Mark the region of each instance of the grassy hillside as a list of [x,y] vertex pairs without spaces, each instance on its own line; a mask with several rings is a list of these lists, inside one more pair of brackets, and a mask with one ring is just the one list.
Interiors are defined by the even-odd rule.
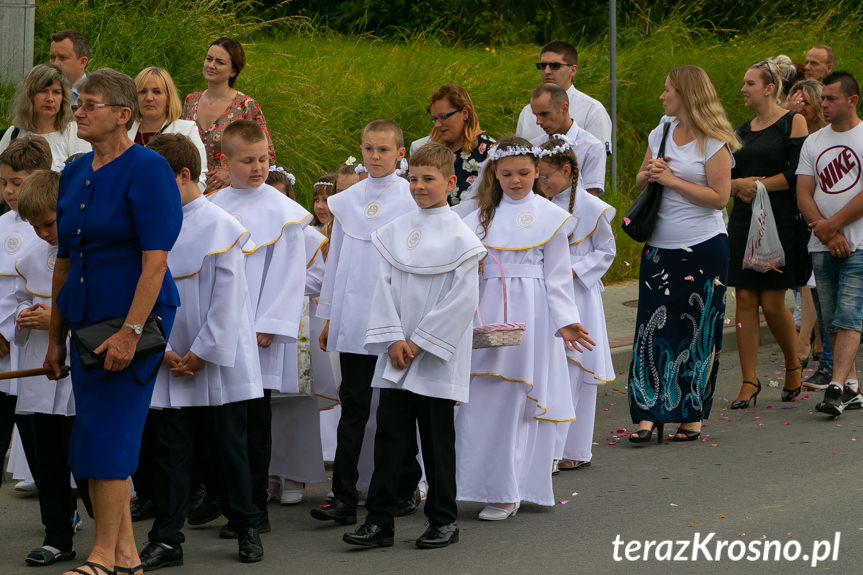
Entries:
[[[465,86],[474,100],[483,128],[496,138],[514,131],[519,111],[539,81],[533,64],[538,58],[538,46],[452,46],[433,35],[417,35],[397,41],[329,33],[301,23],[266,29],[254,21],[254,12],[235,8],[233,14],[219,16],[226,3],[215,0],[194,3],[172,0],[127,3],[39,2],[37,38],[46,38],[48,31],[74,25],[89,35],[94,46],[93,66],[112,65],[132,75],[148,64],[166,65],[184,92],[205,87],[198,74],[208,41],[223,33],[236,35],[246,46],[248,64],[236,87],[260,101],[275,141],[278,160],[297,174],[299,197],[308,204],[311,184],[323,173],[334,170],[349,154],[359,158],[360,129],[371,119],[390,118],[401,124],[408,142],[427,134],[430,127],[425,109],[427,95],[440,84],[452,82]],[[712,77],[733,125],[750,118],[738,91],[746,67],[763,58],[783,53],[801,61],[809,45],[827,42],[837,52],[837,66],[863,76],[863,52],[856,45],[863,13],[834,9],[804,22],[779,21],[754,33],[717,35],[692,28],[683,16],[659,23],[631,17],[618,38],[618,185],[603,197],[622,211],[634,197],[634,176],[645,150],[647,135],[662,114],[658,99],[668,69],[678,65],[695,64],[704,67]],[[608,104],[608,38],[597,38],[594,42],[579,46],[580,64],[576,87]],[[639,246],[618,232],[618,257],[607,279],[614,280],[636,275]],[[183,19],[167,18],[159,10],[183,10]],[[37,62],[47,54],[47,42],[36,46]]]

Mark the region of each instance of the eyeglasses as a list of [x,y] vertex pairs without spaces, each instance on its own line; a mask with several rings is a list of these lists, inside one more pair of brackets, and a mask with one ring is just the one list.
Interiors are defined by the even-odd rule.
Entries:
[[771,69],[767,60],[763,60],[755,63],[752,67],[757,67],[766,66],[766,67],[774,85],[778,85],[775,77]]
[[458,112],[460,110],[454,110],[448,113],[442,114],[435,116],[430,116],[429,118],[432,124],[433,124],[439,121],[442,122],[446,120]]
[[541,175],[537,177],[542,183],[547,184],[550,176],[559,171],[563,168],[563,164],[549,173],[545,175]]
[[77,108],[88,114],[93,112],[97,109],[100,109],[106,107],[128,107],[122,104],[88,103],[83,104],[79,104]]
[[535,64],[536,69],[540,71],[544,70],[547,67],[553,71],[557,71],[564,66],[568,66],[567,64],[558,62],[540,62]]

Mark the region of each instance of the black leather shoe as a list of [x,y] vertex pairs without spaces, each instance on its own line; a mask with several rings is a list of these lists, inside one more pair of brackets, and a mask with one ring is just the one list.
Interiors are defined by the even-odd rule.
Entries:
[[134,522],[151,519],[155,517],[156,513],[155,503],[151,500],[139,497],[131,501],[130,506],[131,519]]
[[413,493],[406,497],[400,498],[397,502],[397,506],[394,513],[394,517],[402,517],[415,513],[421,501],[421,495],[419,489],[416,489]]
[[311,509],[310,513],[313,518],[324,521],[332,520],[339,524],[356,524],[356,507],[351,507],[335,498],[330,504],[321,505],[320,507]]
[[[232,528],[230,524],[226,524],[220,529],[219,536],[222,539],[237,539],[237,532]],[[263,517],[262,520],[260,517],[255,527],[258,534],[270,533],[271,529],[271,525],[267,517]]]
[[187,514],[187,521],[189,525],[196,526],[203,525],[216,519],[222,515],[220,502],[218,498],[207,497],[196,507],[190,507]]
[[459,529],[456,522],[442,525],[430,525],[426,530],[416,541],[416,547],[423,549],[427,549],[442,548],[459,541]]
[[141,552],[140,557],[144,571],[150,571],[165,567],[178,566],[183,566],[183,552],[180,545],[175,545],[170,550],[157,542],[149,542]]
[[343,540],[348,544],[367,547],[386,547],[393,546],[394,542],[394,529],[385,529],[375,524],[370,524],[364,523],[353,533],[344,533]]
[[244,563],[250,563],[262,561],[264,553],[258,531],[254,528],[250,528],[242,531],[238,534],[238,552],[239,560]]

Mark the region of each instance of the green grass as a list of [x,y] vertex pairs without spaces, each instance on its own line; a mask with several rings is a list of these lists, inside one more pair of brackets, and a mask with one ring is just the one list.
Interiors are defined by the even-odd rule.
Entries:
[[[275,143],[279,163],[296,173],[298,198],[309,206],[311,185],[323,173],[335,170],[350,154],[359,158],[359,137],[362,127],[373,118],[390,118],[404,129],[406,143],[428,134],[430,127],[425,110],[428,94],[444,82],[465,85],[474,102],[483,128],[496,138],[514,132],[517,116],[539,81],[535,68],[538,46],[452,46],[446,38],[427,33],[385,41],[369,36],[346,36],[330,33],[301,20],[269,28],[261,24],[254,0],[230,1],[152,0],[138,3],[56,0],[37,3],[37,39],[47,38],[49,31],[76,26],[89,35],[94,47],[93,66],[110,65],[132,75],[147,65],[165,65],[185,93],[206,87],[199,74],[207,44],[221,34],[236,35],[247,49],[247,66],[236,87],[260,101]],[[777,21],[750,34],[706,32],[691,26],[685,14],[660,23],[627,14],[629,24],[618,32],[618,185],[603,196],[622,213],[635,197],[634,177],[646,147],[646,137],[663,112],[658,100],[667,71],[676,65],[695,64],[704,67],[712,77],[733,126],[751,117],[738,94],[743,74],[751,63],[783,52],[800,61],[810,45],[828,42],[837,53],[839,67],[863,75],[857,37],[863,18],[861,11],[839,7],[806,21]],[[598,38],[590,44],[579,45],[580,67],[575,86],[608,105],[608,38]],[[619,254],[606,279],[612,281],[636,276],[640,247],[619,231],[620,214],[614,222]],[[36,62],[47,57],[47,42],[36,46]]]

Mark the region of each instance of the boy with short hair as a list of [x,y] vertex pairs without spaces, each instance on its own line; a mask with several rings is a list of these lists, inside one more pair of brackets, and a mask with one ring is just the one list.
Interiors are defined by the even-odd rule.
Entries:
[[[363,162],[370,176],[341,193],[328,197],[328,206],[333,216],[329,253],[318,308],[318,317],[328,320],[320,337],[320,345],[323,350],[340,352],[342,380],[339,392],[341,414],[337,430],[337,445],[333,470],[333,502],[311,510],[312,516],[320,520],[332,520],[341,524],[356,523],[358,464],[372,397],[371,385],[377,359],[365,347],[365,335],[381,257],[370,241],[374,232],[397,217],[415,209],[407,181],[397,175],[395,171],[405,152],[402,132],[398,125],[388,120],[375,120],[364,128],[361,138]],[[411,514],[419,504],[416,488],[422,475],[416,457],[416,441],[405,451],[399,490],[400,505],[396,515]]]
[[161,369],[156,380],[149,415],[152,421],[155,442],[154,497],[156,514],[147,545],[140,555],[145,569],[183,564],[182,542],[186,541],[181,531],[189,504],[189,475],[196,428],[201,427],[208,440],[223,512],[239,539],[239,559],[243,562],[260,562],[264,553],[255,527],[259,512],[253,503],[246,433],[248,400],[264,396],[250,301],[246,282],[244,249],[251,249],[250,233],[233,217],[200,195],[198,184],[201,166],[198,152],[191,140],[180,134],[160,134],[151,139],[147,146],[164,157],[174,171],[183,207],[183,226],[167,261],[181,298]]
[[[265,397],[248,401],[248,453],[252,479],[253,499],[261,514],[257,524],[260,532],[270,531],[266,507],[268,498],[269,468],[271,453],[271,390],[297,395],[299,386],[296,354],[291,354],[289,344],[297,340],[305,291],[306,267],[305,241],[303,230],[311,221],[312,215],[295,202],[265,183],[269,168],[268,140],[264,131],[255,122],[243,120],[233,123],[225,129],[222,141],[222,165],[230,172],[231,186],[210,194],[208,199],[237,218],[250,233],[254,248],[246,249],[246,278],[254,312],[254,320]],[[233,535],[229,526],[219,534],[227,539]]]
[[[70,486],[71,471],[68,466],[68,451],[75,411],[71,380],[68,376],[52,382],[43,376],[19,379],[16,418],[24,451],[37,485],[42,522],[46,530],[42,546],[29,552],[24,561],[31,565],[42,566],[73,559],[76,555],[72,547],[74,532],[72,518],[76,511],[76,500]],[[33,172],[21,185],[16,204],[19,217],[28,223],[41,241],[32,246],[14,265],[18,275],[13,297],[17,306],[13,314],[17,326],[14,337],[19,369],[33,369],[42,367],[48,346],[48,328],[50,321],[53,271],[57,248],[56,208],[60,173],[42,169]]]
[[[52,156],[49,144],[44,138],[37,136],[24,136],[13,141],[0,155],[0,186],[3,198],[11,210],[0,216],[0,240],[3,248],[0,252],[0,300],[14,293],[16,273],[14,264],[38,239],[30,225],[17,215],[17,201],[19,190],[24,180],[37,170],[47,170],[51,168]],[[0,446],[9,446],[14,423],[17,397],[17,380],[0,380]],[[0,371],[9,371],[17,369],[17,353],[11,353],[10,347],[14,347],[14,299],[6,299],[9,305],[0,308],[0,317],[7,319],[0,323]]]
[[418,424],[429,487],[424,509],[430,527],[415,541],[419,548],[441,548],[458,541],[455,468],[454,403],[467,402],[472,342],[472,319],[478,304],[478,264],[487,252],[478,238],[447,205],[447,196],[456,184],[451,151],[439,143],[429,143],[410,156],[410,191],[419,209],[401,216],[374,232],[371,241],[382,257],[365,340],[366,350],[379,353],[373,386],[381,388],[375,440],[375,466],[366,507],[368,515],[363,526],[343,536],[346,543],[364,546],[392,546],[395,508],[398,494],[392,487],[397,484],[405,451],[410,447]]

